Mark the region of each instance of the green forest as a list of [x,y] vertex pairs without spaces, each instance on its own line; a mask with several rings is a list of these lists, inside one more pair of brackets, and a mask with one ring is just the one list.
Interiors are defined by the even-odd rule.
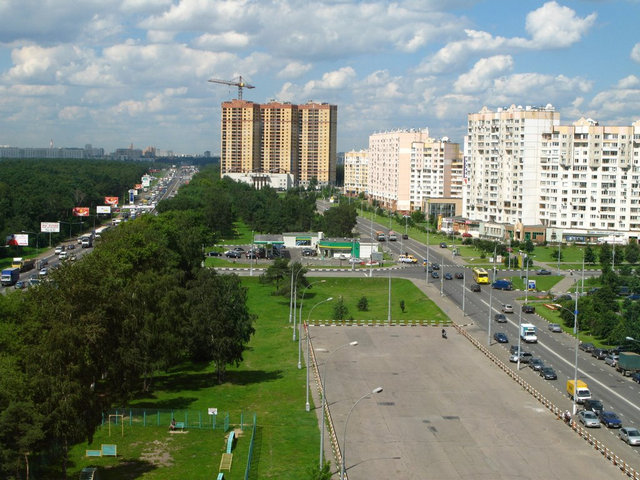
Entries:
[[[59,221],[80,223],[78,217],[72,217],[72,208],[78,206],[95,207],[104,204],[104,196],[119,196],[122,200],[133,185],[140,182],[141,177],[147,172],[152,164],[147,162],[129,162],[98,160],[57,160],[35,159],[7,160],[3,159],[0,163],[0,238],[4,240],[9,235],[25,231],[40,232],[40,222],[54,222]],[[0,249],[0,256],[12,256],[10,249]],[[88,219],[82,229],[87,230],[93,225],[93,217],[90,226]]]

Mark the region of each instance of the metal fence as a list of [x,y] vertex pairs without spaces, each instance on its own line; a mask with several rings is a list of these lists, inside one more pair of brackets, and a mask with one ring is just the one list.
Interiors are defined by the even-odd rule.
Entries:
[[252,432],[249,447],[249,451],[247,459],[247,463],[245,471],[244,480],[249,480],[250,476],[251,468],[253,457],[254,446],[256,439],[257,417],[255,412],[253,416],[253,421]]
[[[213,430],[220,429],[227,432],[232,424],[232,419],[229,412],[218,412],[212,415],[207,411],[172,409],[157,409],[131,408],[124,407],[114,409],[107,411],[102,414],[102,425],[122,426],[122,424],[130,426],[163,426],[168,428],[172,421],[184,423],[184,428],[193,429],[208,429]],[[234,424],[239,426],[243,431],[245,428],[245,415],[242,411]],[[255,413],[253,421],[255,425]]]

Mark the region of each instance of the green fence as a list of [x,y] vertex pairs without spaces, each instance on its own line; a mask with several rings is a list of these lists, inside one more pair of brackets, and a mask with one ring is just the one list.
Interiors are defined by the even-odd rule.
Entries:
[[[130,408],[123,407],[107,411],[102,414],[102,425],[110,425],[118,426],[123,423],[129,426],[163,426],[168,428],[172,420],[183,423],[185,428],[192,429],[220,429],[224,431],[228,431],[231,425],[239,425],[242,430],[246,429],[244,423],[245,422],[244,413],[241,412],[237,418],[233,422],[229,412],[219,412],[215,414],[210,414],[206,411],[170,409],[152,409]],[[253,421],[255,425],[255,413]]]
[[256,440],[256,436],[257,418],[254,412],[253,418],[253,422],[252,431],[249,448],[249,452],[247,460],[247,463],[245,471],[244,480],[249,480],[250,476],[251,466],[253,458],[253,454],[254,446]]

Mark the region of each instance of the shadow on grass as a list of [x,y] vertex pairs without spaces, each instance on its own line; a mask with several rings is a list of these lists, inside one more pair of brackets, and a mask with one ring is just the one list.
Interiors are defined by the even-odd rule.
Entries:
[[178,397],[170,399],[156,401],[152,400],[139,402],[135,404],[134,408],[139,408],[158,409],[163,410],[174,409],[178,410],[183,409],[188,409],[192,403],[199,399],[196,397]]
[[261,370],[253,370],[249,371],[235,371],[227,372],[225,379],[225,383],[230,383],[234,385],[247,385],[257,383],[267,382],[277,380],[282,378],[283,374],[282,370],[267,371]]
[[107,468],[100,468],[101,480],[122,480],[142,478],[144,474],[156,469],[157,467],[148,462],[139,460],[123,460],[123,462],[116,466]]

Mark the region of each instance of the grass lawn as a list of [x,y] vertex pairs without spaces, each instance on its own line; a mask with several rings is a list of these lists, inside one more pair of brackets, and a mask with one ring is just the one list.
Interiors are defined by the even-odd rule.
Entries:
[[[256,332],[240,366],[228,368],[224,383],[217,384],[214,369],[209,365],[187,365],[158,376],[154,381],[152,394],[135,400],[130,406],[137,408],[186,409],[205,413],[210,406],[230,413],[233,426],[239,422],[240,414],[244,412],[244,423],[248,424],[256,412],[258,427],[251,478],[260,479],[299,480],[304,478],[304,472],[318,462],[319,430],[312,398],[311,412],[305,412],[306,393],[305,388],[306,369],[297,369],[298,343],[292,341],[292,330],[289,321],[289,298],[273,296],[274,286],[262,284],[255,278],[243,278],[244,285],[249,289],[249,309],[258,316],[255,324]],[[76,478],[82,468],[88,466],[108,467],[101,472],[104,479],[210,479],[216,477],[225,443],[223,430],[190,429],[187,433],[168,434],[168,426],[130,426],[125,422],[124,437],[113,425],[110,438],[106,426],[99,429],[90,445],[85,442],[74,446],[71,452],[69,478]],[[326,282],[313,285],[305,295],[302,314],[304,319],[311,313],[311,319],[328,319],[333,317],[333,305],[340,294],[354,319],[387,319],[388,279],[344,279],[326,278]],[[392,319],[447,319],[442,311],[430,301],[408,280],[392,279]],[[250,438],[249,427],[235,444],[232,471],[225,474],[225,479],[240,480],[244,478]],[[102,443],[118,444],[118,458],[85,458],[85,449],[99,449]],[[365,295],[369,302],[369,312],[357,311],[357,301]],[[314,306],[332,295],[336,300]],[[405,314],[400,310],[400,299],[405,301]],[[321,277],[308,277],[311,283]]]

